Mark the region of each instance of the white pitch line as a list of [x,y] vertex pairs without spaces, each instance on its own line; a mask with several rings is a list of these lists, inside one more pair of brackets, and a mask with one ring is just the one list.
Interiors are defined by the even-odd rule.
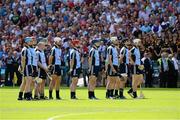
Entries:
[[[63,118],[69,116],[75,116],[84,115],[91,114],[95,114],[99,113],[97,114],[102,113],[113,112],[111,111],[106,110],[104,111],[100,111],[92,112],[80,113],[66,114],[66,113],[63,115],[57,115],[49,118],[46,120],[54,120],[59,118]],[[125,111],[128,112],[135,112],[138,110],[127,110],[129,111]],[[180,120],[178,119],[162,119],[165,120]],[[150,119],[146,118],[144,119],[153,120],[160,120],[155,118],[154,119]],[[123,112],[120,110],[115,110],[117,111],[112,111],[115,112]],[[133,120],[131,119],[122,119],[125,120]],[[135,120],[140,120],[138,119],[132,119]],[[90,119],[85,119],[88,120]]]
[[[74,116],[83,115],[90,114],[103,113],[112,112],[112,111],[106,110],[102,111],[90,112],[83,113],[79,113],[67,114],[54,116],[47,119],[48,120],[54,120],[58,118],[61,118],[69,116]],[[135,110],[131,110],[129,111],[128,109],[128,112],[135,112]],[[114,111],[115,112],[123,112],[120,110],[116,110],[118,111]]]
[[83,115],[90,114],[101,113],[99,112],[88,112],[86,113],[79,113],[67,114],[54,116],[47,119],[48,120],[54,120],[58,118],[61,118],[69,116],[74,116]]

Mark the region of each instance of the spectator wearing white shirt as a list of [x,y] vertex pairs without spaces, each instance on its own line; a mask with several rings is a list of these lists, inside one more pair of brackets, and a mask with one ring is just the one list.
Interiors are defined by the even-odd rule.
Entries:
[[108,7],[110,3],[109,4],[109,0],[104,0],[101,2],[103,6]]
[[145,11],[145,8],[142,8],[139,12],[139,18],[143,18],[146,22],[149,18],[149,16],[148,12]]
[[117,14],[117,15],[114,20],[115,20],[115,22],[119,24],[120,22],[121,24],[122,20],[120,12],[118,13]]

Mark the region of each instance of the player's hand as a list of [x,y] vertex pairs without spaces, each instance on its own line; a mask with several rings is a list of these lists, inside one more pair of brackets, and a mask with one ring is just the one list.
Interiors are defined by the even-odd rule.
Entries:
[[21,74],[22,70],[22,69],[19,65],[18,70]]
[[20,65],[18,68],[18,71],[22,74],[24,70],[23,69]]
[[114,68],[112,69],[113,73],[117,73],[117,72]]
[[68,74],[71,74],[73,70],[71,68],[68,72]]
[[91,70],[89,68],[88,73],[89,76],[91,74]]
[[47,67],[44,68],[44,69],[47,74],[48,72],[49,71]]
[[140,65],[137,67],[141,70],[144,70],[144,65]]
[[50,65],[46,68],[50,71],[53,69],[53,65]]
[[121,81],[125,81],[125,79],[122,75],[120,78]]
[[49,69],[53,66],[51,65],[49,65],[48,68]]

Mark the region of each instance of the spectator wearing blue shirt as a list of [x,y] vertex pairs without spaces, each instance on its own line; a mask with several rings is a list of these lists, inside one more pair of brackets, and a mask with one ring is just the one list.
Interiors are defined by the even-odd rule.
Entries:
[[2,46],[0,44],[0,60],[3,56],[3,52],[4,54]]
[[1,2],[0,4],[0,16],[6,16],[7,15],[7,11],[5,6],[2,6]]
[[34,4],[35,2],[35,0],[26,0],[26,4]]
[[51,1],[52,0],[47,0],[47,3],[45,5],[45,9],[46,13],[50,13],[49,12],[53,13],[53,5]]
[[151,28],[148,24],[148,22],[144,22],[146,23],[139,29],[144,33],[149,33],[151,30]]

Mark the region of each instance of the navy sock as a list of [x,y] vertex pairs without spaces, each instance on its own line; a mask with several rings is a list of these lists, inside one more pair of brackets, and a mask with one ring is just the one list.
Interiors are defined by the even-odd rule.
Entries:
[[120,98],[121,97],[123,97],[123,91],[122,87],[119,91]]
[[53,91],[49,90],[49,98],[52,98],[52,92]]
[[115,96],[118,96],[118,90],[115,90]]

